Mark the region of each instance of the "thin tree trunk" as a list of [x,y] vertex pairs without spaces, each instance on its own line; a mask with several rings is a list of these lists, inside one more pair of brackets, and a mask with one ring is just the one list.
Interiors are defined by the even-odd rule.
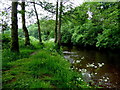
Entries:
[[19,48],[18,35],[18,26],[17,13],[17,8],[18,2],[12,2],[12,19],[11,17],[12,22],[11,35],[11,51],[14,52],[19,52]]
[[60,9],[59,18],[58,31],[58,45],[60,48],[61,42],[61,24],[62,12],[62,1],[60,1]]
[[35,12],[37,18],[38,30],[39,42],[42,43],[41,34],[40,24],[37,11],[35,6],[35,2],[34,4],[34,8]]
[[2,34],[4,34],[4,28],[3,23],[4,25],[3,20],[2,18],[1,22],[2,20]]
[[22,28],[25,35],[25,45],[30,45],[30,42],[28,30],[27,30],[25,22],[25,1],[23,0],[22,3],[21,8],[22,6]]
[[55,43],[57,43],[57,33],[58,21],[58,0],[57,0],[56,5],[56,18],[55,31]]

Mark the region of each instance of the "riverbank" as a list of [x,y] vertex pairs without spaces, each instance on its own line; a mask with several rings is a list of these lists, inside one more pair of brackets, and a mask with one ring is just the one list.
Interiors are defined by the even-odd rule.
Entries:
[[84,46],[84,45],[75,44],[75,45],[72,43],[62,43],[62,46],[71,47],[84,48],[92,50],[104,51],[108,51],[118,53],[120,53],[120,48],[113,48],[115,49],[110,48],[98,47],[91,45]]
[[[94,88],[96,87],[92,87],[84,81],[83,82],[82,76],[83,75],[79,74],[71,69],[70,67],[71,67],[70,63],[66,60],[60,55],[56,52],[54,43],[52,42],[47,42],[42,46],[38,46],[40,47],[35,50],[33,49],[30,50],[29,48],[28,50],[24,49],[22,51],[21,57],[19,59],[15,58],[17,59],[13,58],[17,55],[12,56],[14,57],[9,57],[11,61],[7,61],[4,66],[3,69],[5,70],[1,73],[3,74],[2,79],[3,77],[3,88]],[[3,57],[3,58],[3,63],[5,59],[4,58],[7,58],[7,54],[6,52],[6,57]],[[24,56],[23,58],[22,55],[24,55]],[[38,50],[37,51],[37,52],[34,51]],[[27,57],[25,57],[26,56],[27,54]],[[13,59],[15,60],[12,60]]]

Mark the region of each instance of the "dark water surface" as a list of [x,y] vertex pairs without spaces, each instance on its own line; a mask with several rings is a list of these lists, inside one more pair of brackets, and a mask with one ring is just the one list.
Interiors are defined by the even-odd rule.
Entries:
[[73,47],[69,47],[63,46],[63,49],[64,57],[69,60],[72,65],[72,67],[71,68],[79,72],[82,72],[84,80],[94,86],[96,85],[99,86],[106,88],[120,88],[120,52],[119,52],[104,50],[103,51],[90,49],[81,48]]

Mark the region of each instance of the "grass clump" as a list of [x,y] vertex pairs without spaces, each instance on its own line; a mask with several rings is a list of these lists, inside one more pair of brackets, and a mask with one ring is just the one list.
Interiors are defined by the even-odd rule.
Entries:
[[34,50],[26,49],[21,50],[20,53],[13,53],[8,49],[6,49],[2,51],[2,63],[3,61],[2,65],[2,69],[4,70],[8,70],[11,66],[7,64],[10,62],[23,58],[28,58],[31,53],[35,51]]

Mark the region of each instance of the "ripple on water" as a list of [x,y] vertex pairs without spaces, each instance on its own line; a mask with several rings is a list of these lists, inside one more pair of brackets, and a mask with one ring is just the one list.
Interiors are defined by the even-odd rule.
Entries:
[[114,53],[110,53],[109,57],[108,54],[108,53],[101,52],[96,50],[89,50],[82,48],[77,49],[75,48],[69,48],[67,49],[63,52],[65,56],[64,57],[69,60],[72,65],[73,65],[72,69],[78,71],[78,72],[82,72],[84,79],[84,80],[88,81],[88,83],[92,82],[91,86],[92,85],[97,85],[101,87],[110,88],[120,88],[120,71],[117,70],[115,65],[117,65],[118,68],[118,63],[113,62],[116,60],[117,61],[116,59],[118,59],[120,61],[119,59],[120,57],[120,55],[118,55],[119,57],[117,57],[116,58],[116,54],[113,58]]
[[63,51],[63,54],[76,54],[76,52],[75,52]]

